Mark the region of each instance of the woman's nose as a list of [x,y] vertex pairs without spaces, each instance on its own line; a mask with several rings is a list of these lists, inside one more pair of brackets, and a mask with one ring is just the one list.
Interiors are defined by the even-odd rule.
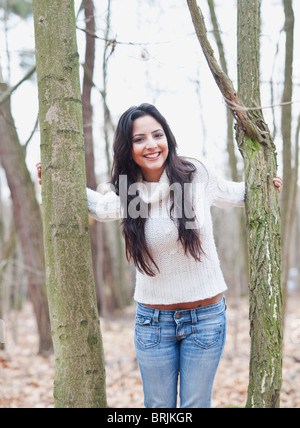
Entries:
[[157,145],[156,141],[152,138],[151,137],[147,140],[146,147],[147,149],[155,147],[154,148],[158,147],[157,146]]

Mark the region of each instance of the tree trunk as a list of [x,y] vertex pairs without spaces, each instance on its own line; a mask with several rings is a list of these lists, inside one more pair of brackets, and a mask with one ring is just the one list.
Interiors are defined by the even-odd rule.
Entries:
[[[282,266],[282,278],[283,300],[284,314],[287,302],[287,284],[289,276],[293,227],[295,215],[296,203],[298,170],[293,170],[292,157],[292,105],[289,104],[282,107],[281,124],[283,147],[283,182],[290,184],[283,187],[281,202],[282,224],[283,261]],[[285,15],[285,22],[284,29],[286,34],[285,53],[285,65],[284,88],[282,99],[282,103],[287,103],[293,99],[293,68],[294,46],[294,27],[295,19],[292,4],[292,0],[283,0]]]
[[[0,104],[0,154],[3,167],[5,171],[12,198],[15,223],[20,239],[22,249],[23,259],[27,269],[29,288],[29,295],[32,302],[37,323],[39,335],[39,353],[44,354],[51,352],[52,348],[52,342],[44,273],[45,266],[44,261],[42,222],[39,205],[36,199],[34,188],[25,161],[25,150],[20,144],[11,113],[10,101],[10,97],[6,97],[4,101]],[[4,83],[0,84],[0,96],[7,92],[8,86]]]
[[[104,228],[103,232],[106,262],[110,269],[104,269],[104,278],[110,289],[111,297],[110,309],[122,309],[131,302],[128,290],[128,282],[125,273],[127,264],[126,260],[124,242],[121,232],[120,221],[103,224]],[[108,65],[115,48],[113,38],[111,41],[106,43],[103,53],[102,71],[103,85],[101,92],[103,104],[104,120],[104,130],[105,150],[107,165],[107,177],[110,177],[112,164],[110,152],[110,131],[116,131],[112,120],[110,110],[107,101]],[[110,40],[111,22],[111,0],[108,0],[107,4],[106,23],[104,38],[106,40]]]
[[[235,90],[229,78],[221,69],[216,60],[207,36],[203,16],[195,0],[187,0],[196,31],[203,51],[213,75],[227,103],[231,108],[237,122],[237,141],[245,163],[245,176],[247,192],[246,203],[247,228],[250,257],[250,279],[249,286],[250,308],[250,329],[251,341],[250,374],[247,407],[279,407],[282,378],[282,310],[281,277],[280,215],[277,191],[273,183],[277,168],[276,161],[276,150],[271,136],[261,111],[256,107],[260,105],[259,69],[259,51],[260,17],[259,0],[238,0],[238,54],[239,96]],[[245,108],[244,103],[255,110]]]
[[[95,191],[97,186],[95,171],[94,144],[93,135],[93,110],[91,100],[91,93],[94,85],[93,81],[95,58],[95,38],[90,34],[95,34],[95,28],[94,5],[93,0],[84,0],[83,5],[86,24],[86,46],[83,85],[82,95],[83,111],[85,154],[86,171],[87,187]],[[102,268],[103,252],[102,248],[103,230],[104,225],[91,219],[90,224],[91,245],[94,277],[98,311],[103,314],[106,309],[105,301],[104,284]]]
[[[5,267],[4,246],[5,243],[4,238],[4,234],[3,211],[3,207],[1,187],[1,177],[0,180],[0,350],[4,350],[5,346],[3,342],[5,338],[3,338],[1,343],[1,326],[3,329],[4,300],[4,291],[3,276],[3,272]],[[1,66],[0,69],[0,83],[2,78],[1,73]]]
[[[272,408],[280,406],[280,394],[282,379],[282,321],[281,268],[280,221],[279,206],[277,192],[272,181],[277,172],[276,148],[266,124],[261,110],[254,110],[251,114],[258,125],[264,138],[264,144],[260,144],[256,139],[250,138],[239,128],[237,128],[237,138],[239,147],[245,162],[245,172],[247,185],[246,213],[249,236],[250,258],[250,282],[249,286],[250,298],[251,351],[250,364],[250,379],[248,393],[247,407],[255,407]],[[239,93],[244,103],[250,107],[256,107],[261,105],[260,89],[260,73],[259,69],[260,61],[260,0],[244,0],[238,2],[238,71]]]
[[103,349],[97,309],[91,255],[86,194],[85,155],[83,133],[82,106],[79,73],[79,59],[77,49],[74,1],[49,2],[45,0],[33,0],[35,31],[37,69],[39,96],[41,140],[43,219],[48,294],[55,355],[55,382],[54,387],[55,407],[60,408],[95,408],[106,407],[105,378]]
[[[237,217],[239,223],[240,235],[239,239],[240,243],[238,251],[242,250],[241,262],[239,266],[237,267],[240,273],[237,283],[242,281],[248,284],[249,280],[248,247],[247,238],[245,232],[245,213],[239,209],[235,214]],[[234,130],[233,132],[234,119],[230,109],[228,106],[226,110],[227,124],[227,150],[229,157],[229,162],[231,177],[232,181],[241,181],[241,176],[237,166],[237,158],[235,153]],[[208,0],[208,4],[213,27],[213,31],[219,54],[221,67],[227,76],[228,74],[228,69],[225,54],[225,50],[223,44],[215,10],[215,5],[214,0]],[[236,295],[239,297],[240,286],[235,287],[237,291]],[[233,254],[234,258],[237,254]]]
[[[234,181],[239,181],[239,173],[237,167],[237,159],[235,153],[234,135],[233,128],[233,117],[229,108],[228,107],[226,111],[227,125],[227,150],[229,158],[229,164],[230,168],[231,176]],[[218,49],[220,59],[220,63],[222,68],[224,72],[228,75],[228,70],[226,58],[223,44],[215,10],[215,5],[214,0],[208,0],[208,4],[212,23],[213,27],[213,32],[214,36]]]

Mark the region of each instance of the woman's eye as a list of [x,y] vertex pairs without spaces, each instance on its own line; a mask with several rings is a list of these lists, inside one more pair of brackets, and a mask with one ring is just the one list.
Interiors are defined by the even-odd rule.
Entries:
[[[145,138],[144,137],[140,137],[140,138],[133,139],[133,143],[141,143],[145,142]],[[164,137],[164,134],[160,133],[158,134],[154,134],[153,137],[155,139],[160,139]]]

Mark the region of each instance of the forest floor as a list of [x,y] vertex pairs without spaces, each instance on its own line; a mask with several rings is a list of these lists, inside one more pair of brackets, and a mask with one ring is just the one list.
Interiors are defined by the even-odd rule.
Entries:
[[[7,323],[7,339],[6,350],[0,352],[0,408],[54,408],[52,393],[54,377],[54,356],[44,357],[37,355],[37,336],[35,324],[30,303],[26,304],[23,310],[16,314],[10,313]],[[123,312],[101,320],[101,328],[103,337],[106,366],[108,407],[113,408],[143,408],[143,393],[140,375],[135,355],[133,340],[133,330],[135,311],[133,306],[128,308]],[[216,378],[212,404],[213,408],[236,407],[245,407],[247,393],[249,362],[249,336],[248,301],[243,297],[237,306],[233,299],[227,298],[228,331],[227,342],[222,360]],[[285,327],[283,374],[283,384],[281,398],[281,408],[300,408],[300,296],[291,296],[289,299]]]

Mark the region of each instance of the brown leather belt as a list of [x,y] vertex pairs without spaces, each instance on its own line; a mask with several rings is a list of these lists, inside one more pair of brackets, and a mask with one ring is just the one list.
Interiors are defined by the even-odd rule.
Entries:
[[222,300],[223,296],[223,293],[208,299],[201,300],[194,302],[181,303],[177,304],[169,305],[154,305],[142,304],[147,307],[155,309],[166,310],[175,310],[194,309],[200,307],[208,306],[217,303]]

